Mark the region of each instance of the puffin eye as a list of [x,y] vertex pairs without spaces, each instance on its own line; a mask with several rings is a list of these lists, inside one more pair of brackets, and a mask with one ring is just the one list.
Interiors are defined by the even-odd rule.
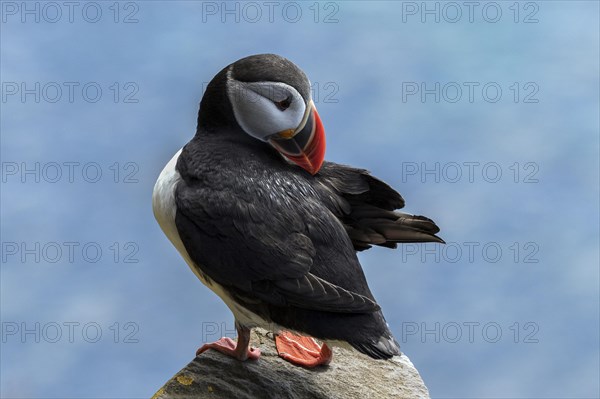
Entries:
[[287,98],[283,100],[278,102],[274,102],[277,107],[280,111],[284,111],[290,107],[292,100],[292,96],[288,96]]

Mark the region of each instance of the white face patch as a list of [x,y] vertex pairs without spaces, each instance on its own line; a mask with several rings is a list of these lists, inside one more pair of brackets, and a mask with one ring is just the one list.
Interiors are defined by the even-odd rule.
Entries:
[[[304,100],[295,88],[284,83],[278,82],[241,82],[230,79],[227,83],[227,92],[237,121],[244,131],[251,136],[266,142],[271,135],[290,129],[295,130],[301,123],[305,113],[306,107]],[[283,103],[288,107],[283,107],[278,103]]]

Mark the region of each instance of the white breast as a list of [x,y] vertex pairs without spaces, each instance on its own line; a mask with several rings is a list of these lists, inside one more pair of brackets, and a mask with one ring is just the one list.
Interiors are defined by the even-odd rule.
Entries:
[[162,230],[179,252],[193,272],[202,282],[219,296],[223,300],[233,313],[237,321],[249,327],[260,326],[268,329],[268,323],[257,315],[242,307],[236,303],[222,286],[202,275],[199,268],[190,257],[179,235],[175,222],[176,211],[175,192],[177,186],[182,180],[180,174],[175,168],[179,156],[182,150],[180,149],[172,158],[163,169],[158,178],[155,184],[152,196],[152,203],[154,215]]
[[152,204],[154,215],[164,233],[178,250],[185,258],[187,254],[179,236],[175,223],[176,208],[175,199],[175,191],[177,184],[181,181],[181,177],[179,173],[175,168],[179,156],[182,150],[180,149],[172,158],[162,170],[155,184],[152,196]]

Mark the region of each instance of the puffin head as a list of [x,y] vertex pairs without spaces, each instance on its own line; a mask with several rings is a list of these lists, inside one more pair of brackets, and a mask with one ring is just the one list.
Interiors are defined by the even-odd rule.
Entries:
[[205,124],[208,117],[214,122],[218,120],[221,125],[230,125],[239,126],[244,133],[254,139],[267,143],[289,160],[314,175],[318,172],[322,165],[325,153],[325,138],[324,129],[311,97],[310,83],[304,72],[286,58],[273,54],[260,54],[243,58],[229,65],[216,75],[208,86],[201,103],[198,121],[199,130],[202,126],[211,128]]

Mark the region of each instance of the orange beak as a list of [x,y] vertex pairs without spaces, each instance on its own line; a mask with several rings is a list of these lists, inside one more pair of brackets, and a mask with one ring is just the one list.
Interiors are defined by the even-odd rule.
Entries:
[[305,123],[299,127],[296,131],[287,131],[281,132],[273,137],[269,140],[270,144],[284,156],[292,162],[303,168],[312,175],[315,175],[320,169],[324,161],[326,145],[325,134],[321,120],[311,100],[310,107],[305,118]]

